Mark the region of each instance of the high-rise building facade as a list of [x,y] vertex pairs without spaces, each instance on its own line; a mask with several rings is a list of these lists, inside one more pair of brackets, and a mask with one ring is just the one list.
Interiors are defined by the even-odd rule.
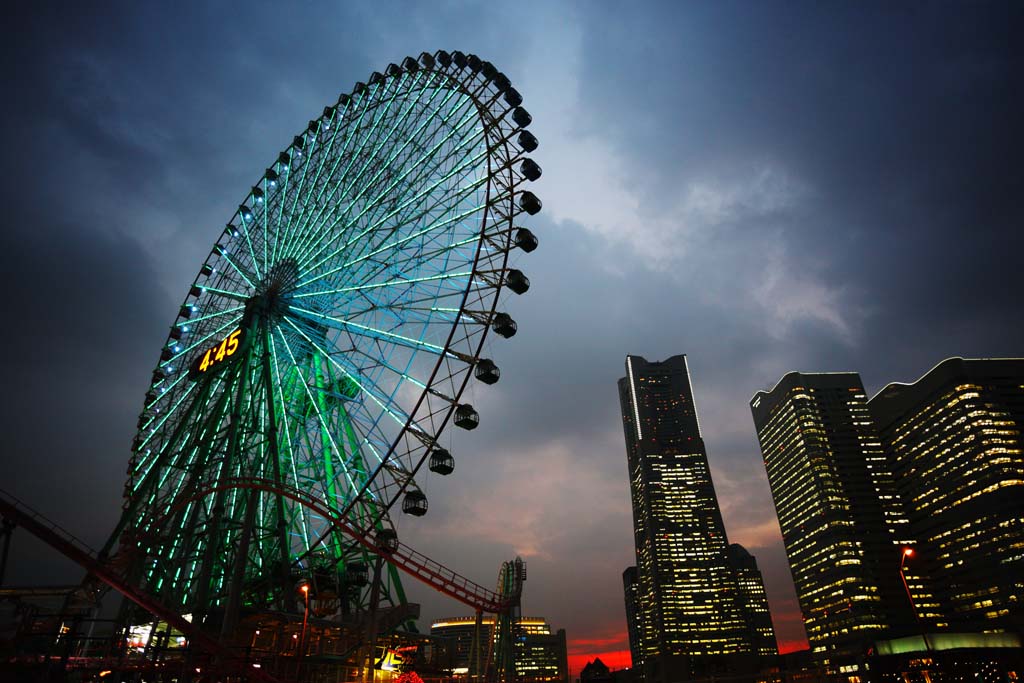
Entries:
[[727,538],[711,476],[692,391],[686,357],[680,354],[658,363],[631,355],[626,358],[626,376],[618,382],[630,480],[637,565],[637,599],[644,676],[647,681],[682,680],[755,668],[757,656],[745,611],[746,607],[727,555]]
[[741,544],[729,544],[728,549],[729,561],[737,582],[741,597],[741,601],[745,606],[744,613],[747,620],[748,629],[752,635],[753,650],[761,657],[771,657],[778,654],[776,637],[769,609],[762,575],[757,565],[756,559]]
[[908,533],[907,524],[879,438],[872,424],[863,385],[857,373],[804,374],[795,372],[785,375],[772,390],[759,392],[751,400],[752,413],[811,650],[820,662],[842,665],[857,658],[872,639],[885,635],[913,630],[913,615],[900,578],[900,562]]
[[953,630],[985,631],[1000,630],[1024,632],[1024,397],[1024,359],[969,360],[954,358],[942,362],[913,384],[889,384],[867,403],[888,455],[900,495],[907,505],[911,532],[918,542],[909,564],[919,563],[921,573],[930,577],[935,596]]
[[641,638],[642,626],[640,619],[641,613],[638,600],[639,588],[637,566],[630,566],[623,573],[623,585],[627,626],[631,658],[631,667],[641,666],[643,659],[642,655],[643,647]]

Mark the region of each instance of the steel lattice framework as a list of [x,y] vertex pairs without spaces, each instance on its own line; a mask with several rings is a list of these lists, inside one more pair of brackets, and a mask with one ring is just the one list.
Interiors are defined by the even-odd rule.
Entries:
[[[440,51],[397,63],[359,83],[295,137],[247,194],[192,282],[153,372],[128,467],[122,517],[101,556],[131,558],[128,579],[170,608],[201,616],[219,610],[236,613],[240,604],[289,609],[295,575],[331,571],[358,609],[369,591],[354,580],[380,554],[410,555],[397,541],[389,512],[397,504],[413,515],[425,514],[428,502],[415,477],[425,464],[439,474],[450,474],[455,462],[437,440],[449,422],[471,430],[480,417],[460,399],[472,375],[487,384],[498,380],[497,366],[480,356],[489,330],[509,338],[516,323],[497,308],[503,287],[522,294],[530,285],[524,274],[508,265],[511,250],[533,251],[538,241],[529,230],[514,225],[517,215],[539,211],[540,201],[522,185],[541,176],[539,166],[525,155],[537,147],[520,95],[494,66],[473,55]],[[383,581],[383,599],[394,604],[405,600],[393,561]]]

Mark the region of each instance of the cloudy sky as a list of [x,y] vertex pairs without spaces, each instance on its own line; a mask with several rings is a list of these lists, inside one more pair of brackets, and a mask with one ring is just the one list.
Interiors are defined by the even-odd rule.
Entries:
[[[567,630],[575,665],[597,652],[613,664],[627,663],[621,571],[634,562],[624,448],[615,384],[628,352],[654,360],[686,352],[728,534],[759,557],[782,647],[799,647],[804,635],[748,407],[749,397],[790,371],[859,370],[871,394],[888,382],[914,380],[946,356],[1020,356],[1024,350],[1021,300],[1024,133],[1020,3],[774,3],[750,2],[399,3],[32,3],[3,21],[2,134],[8,170],[0,186],[3,404],[0,484],[93,544],[102,544],[117,516],[135,420],[162,342],[197,268],[247,189],[306,122],[359,80],[406,55],[441,48],[476,52],[509,75],[534,117],[544,212],[529,222],[542,247],[518,262],[534,284],[528,295],[507,302],[521,329],[513,340],[494,340],[490,353],[503,368],[501,384],[471,390],[484,423],[473,435],[456,435],[459,469],[449,480],[427,482],[431,513],[401,529],[406,542],[485,585],[493,584],[501,561],[520,554],[530,566],[523,609]],[[18,534],[9,582],[74,580],[77,572]],[[466,608],[413,585],[425,619],[462,613]]]

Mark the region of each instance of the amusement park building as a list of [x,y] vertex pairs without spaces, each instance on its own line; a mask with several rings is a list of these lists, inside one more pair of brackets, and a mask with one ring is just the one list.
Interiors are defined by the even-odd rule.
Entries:
[[[563,628],[552,633],[551,627],[544,618],[519,616],[514,625],[516,634],[515,665],[517,680],[535,682],[568,683],[568,664],[566,634]],[[476,621],[475,616],[442,618],[431,624],[431,635],[447,640],[450,645],[452,672],[456,675],[465,675],[469,673]],[[484,616],[481,620],[481,641],[486,649],[494,637],[494,616]]]
[[[639,651],[645,680],[649,683],[748,673],[759,667],[759,634],[750,626],[757,620],[749,613],[767,614],[765,597],[742,590],[730,560],[726,534],[712,480],[696,410],[685,354],[674,356],[662,362],[650,362],[632,354],[626,358],[626,375],[618,383],[627,454],[633,512],[636,558],[636,598],[639,643],[631,638],[631,651]],[[776,653],[773,634],[769,650]]]

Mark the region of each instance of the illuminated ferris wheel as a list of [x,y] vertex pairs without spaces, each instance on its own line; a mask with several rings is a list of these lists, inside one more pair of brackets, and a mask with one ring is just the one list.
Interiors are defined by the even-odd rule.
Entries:
[[[538,147],[522,99],[503,73],[474,55],[441,51],[394,64],[357,84],[296,135],[251,188],[199,268],[162,347],[138,423],[124,494],[124,513],[104,552],[132,555],[136,582],[172,609],[201,615],[239,605],[286,606],[295,576],[327,576],[344,607],[366,601],[367,569],[375,554],[397,546],[392,513],[426,514],[429,501],[417,478],[424,467],[441,476],[453,473],[455,459],[439,440],[445,427],[476,428],[480,416],[461,396],[471,378],[492,385],[501,376],[495,362],[480,356],[489,331],[507,338],[517,333],[515,320],[497,307],[504,288],[521,295],[530,287],[527,277],[508,263],[513,250],[534,251],[538,239],[516,219],[540,211],[540,200],[524,186],[540,177],[542,169],[526,155]],[[384,599],[395,605],[405,599],[394,568],[382,579]]]

